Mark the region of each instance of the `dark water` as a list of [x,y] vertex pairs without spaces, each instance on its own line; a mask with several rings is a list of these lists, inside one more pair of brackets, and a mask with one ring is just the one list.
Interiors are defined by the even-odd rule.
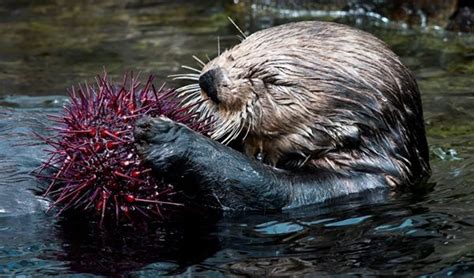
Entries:
[[[153,276],[166,274],[181,275],[203,275],[217,277],[232,275],[321,275],[326,274],[470,276],[474,274],[474,35],[448,33],[435,29],[409,30],[375,17],[354,17],[341,13],[258,10],[222,1],[130,1],[117,4],[112,1],[12,1],[0,2],[0,275],[37,275],[60,274]],[[127,228],[111,231],[104,231],[78,221],[65,221],[45,212],[48,202],[34,194],[39,184],[28,174],[46,157],[43,148],[32,135],[33,131],[44,133],[47,126],[46,115],[58,113],[65,100],[66,87],[91,79],[105,67],[117,77],[127,70],[154,72],[162,80],[174,85],[166,76],[180,71],[180,64],[195,65],[190,55],[195,54],[203,59],[216,56],[218,35],[224,48],[237,43],[236,31],[226,18],[232,15],[245,30],[252,31],[288,21],[314,18],[339,21],[365,29],[386,41],[414,72],[421,88],[430,146],[433,172],[430,182],[435,184],[434,190],[424,194],[394,194],[354,197],[346,200],[278,214],[254,214],[227,216],[212,220],[190,217],[177,223],[150,229]]]

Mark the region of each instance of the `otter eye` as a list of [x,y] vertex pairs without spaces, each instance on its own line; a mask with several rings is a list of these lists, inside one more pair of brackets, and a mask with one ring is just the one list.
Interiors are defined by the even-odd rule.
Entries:
[[229,61],[233,61],[236,59],[231,55],[230,55],[227,57]]

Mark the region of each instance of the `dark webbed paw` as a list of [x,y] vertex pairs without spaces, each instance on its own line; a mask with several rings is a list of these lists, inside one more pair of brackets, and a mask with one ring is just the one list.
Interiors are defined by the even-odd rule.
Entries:
[[192,140],[192,131],[186,127],[167,118],[163,117],[157,118],[145,117],[139,120],[138,120],[135,126],[134,135],[137,148],[143,159],[154,167],[156,171],[166,172],[179,163],[183,163],[185,159],[189,156],[189,147]]
[[177,186],[182,185],[183,190],[190,192],[198,192],[198,195],[221,204],[222,208],[241,210],[250,209],[278,209],[288,204],[289,196],[289,187],[287,183],[288,177],[276,177],[283,174],[252,159],[245,155],[197,133],[183,125],[172,121],[166,118],[154,118],[146,117],[136,122],[134,134],[137,148],[144,161],[150,163],[154,172]]

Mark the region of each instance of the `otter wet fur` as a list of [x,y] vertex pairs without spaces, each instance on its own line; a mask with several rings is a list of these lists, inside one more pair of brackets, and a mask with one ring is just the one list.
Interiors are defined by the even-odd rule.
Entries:
[[137,123],[135,134],[139,150],[155,171],[187,187],[195,187],[213,198],[222,209],[236,210],[293,208],[364,191],[384,188],[392,190],[415,187],[429,176],[430,168],[420,95],[415,79],[394,53],[382,41],[367,33],[341,24],[314,21],[291,23],[256,32],[203,66],[199,73],[181,74],[177,78],[190,79],[193,83],[180,89],[184,104],[200,103],[194,108],[204,119],[212,116],[215,120],[211,138],[205,137],[180,124],[164,119],[145,118]]

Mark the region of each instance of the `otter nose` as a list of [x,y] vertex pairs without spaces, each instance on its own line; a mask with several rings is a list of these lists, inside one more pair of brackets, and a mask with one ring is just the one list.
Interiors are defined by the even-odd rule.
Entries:
[[201,75],[198,82],[200,87],[213,102],[218,103],[219,103],[218,95],[217,94],[217,85],[219,81],[219,70],[217,69],[212,69],[208,71]]

